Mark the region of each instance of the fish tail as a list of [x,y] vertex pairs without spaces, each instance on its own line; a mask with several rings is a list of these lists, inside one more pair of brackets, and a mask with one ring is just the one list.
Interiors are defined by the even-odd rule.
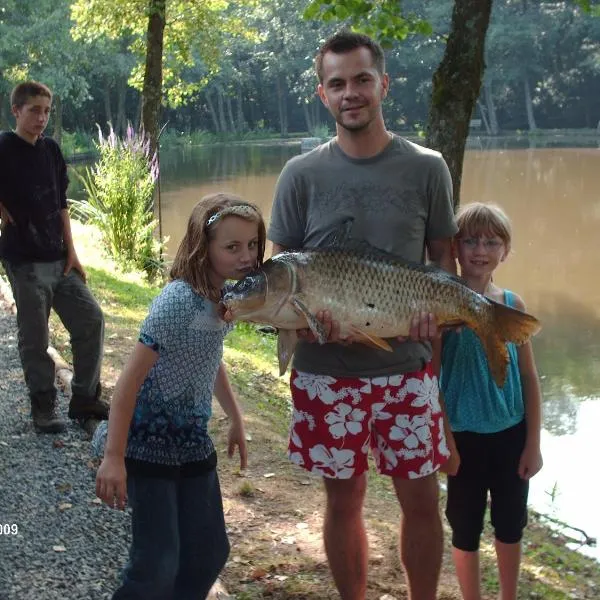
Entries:
[[490,300],[493,307],[493,312],[494,328],[505,342],[510,342],[521,345],[527,342],[531,337],[539,332],[541,328],[541,324],[538,319],[529,314],[501,303]]
[[541,329],[541,324],[535,317],[519,310],[491,300],[492,318],[486,327],[476,325],[474,329],[482,341],[492,376],[499,387],[504,387],[509,359],[506,343],[510,342],[520,345],[524,344]]

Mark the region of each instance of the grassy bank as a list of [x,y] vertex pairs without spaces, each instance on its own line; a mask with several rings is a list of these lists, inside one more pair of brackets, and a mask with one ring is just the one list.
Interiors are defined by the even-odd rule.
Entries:
[[[289,464],[285,457],[289,409],[286,379],[277,377],[274,336],[258,334],[250,325],[239,324],[226,341],[225,356],[231,378],[244,407],[250,441],[250,467],[244,476],[239,474],[236,463],[222,459],[220,467],[226,514],[233,550],[224,577],[227,588],[238,600],[266,598],[322,600],[336,596],[322,551],[320,533],[323,497],[320,482]],[[138,274],[120,274],[112,263],[101,256],[96,232],[75,223],[73,229],[80,258],[87,269],[90,285],[103,308],[106,318],[106,352],[102,380],[111,388],[136,339],[139,325],[159,288],[150,286]],[[547,530],[532,513],[525,541],[521,597],[554,600],[573,598],[597,598],[600,588],[600,569],[597,563],[565,548],[565,539]],[[371,474],[366,512],[370,537],[370,584],[367,598],[378,599],[386,593],[397,599],[405,596],[396,550],[398,508],[388,479]],[[482,568],[486,597],[492,599],[497,591],[496,565],[491,534],[488,528],[482,547]],[[459,599],[450,558],[447,529],[445,556],[439,598]],[[66,332],[53,316],[53,343],[69,359]],[[226,427],[223,414],[216,409],[211,432],[222,450]]]

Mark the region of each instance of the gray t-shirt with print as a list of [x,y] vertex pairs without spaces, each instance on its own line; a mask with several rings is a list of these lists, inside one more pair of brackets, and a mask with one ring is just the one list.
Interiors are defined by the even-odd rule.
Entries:
[[[349,236],[412,262],[424,262],[427,241],[452,237],[457,232],[452,203],[452,183],[448,167],[439,153],[395,136],[379,155],[366,159],[354,159],[345,154],[334,139],[310,152],[293,158],[284,166],[277,183],[268,234],[271,241],[290,249],[313,248],[331,244],[334,232],[344,229],[351,223]],[[381,351],[358,343],[348,345],[299,342],[293,364],[297,370],[340,377],[374,377],[413,371],[421,368],[431,357],[430,344],[391,340],[394,352]]]

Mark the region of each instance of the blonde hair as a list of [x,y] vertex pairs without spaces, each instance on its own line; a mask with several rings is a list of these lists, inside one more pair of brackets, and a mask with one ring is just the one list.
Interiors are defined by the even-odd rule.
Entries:
[[233,194],[223,193],[216,193],[205,196],[195,205],[189,218],[186,232],[178,248],[170,273],[170,280],[181,279],[189,283],[196,292],[215,301],[220,298],[220,291],[213,286],[209,277],[209,264],[208,249],[210,240],[214,237],[215,228],[222,219],[228,216],[235,216],[258,224],[258,245],[257,268],[262,265],[266,241],[266,228],[260,211],[257,206]]
[[457,238],[490,234],[498,236],[509,251],[512,238],[512,228],[510,220],[504,211],[498,205],[475,202],[460,207],[456,217],[458,227]]

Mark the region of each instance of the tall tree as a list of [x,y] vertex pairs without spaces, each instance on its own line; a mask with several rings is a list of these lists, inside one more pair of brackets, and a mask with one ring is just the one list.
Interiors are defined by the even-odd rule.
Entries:
[[443,58],[433,77],[433,85],[427,133],[427,144],[432,147],[441,151],[448,164],[452,176],[455,205],[459,205],[464,153],[471,118],[479,95],[484,69],[484,45],[490,17],[492,0],[455,0],[450,31]]
[[131,74],[130,84],[142,91],[142,120],[146,133],[150,137],[152,149],[156,148],[159,130],[160,108],[163,103],[173,106],[180,106],[205,85],[206,79],[194,81],[185,80],[185,72],[194,66],[199,55],[209,73],[217,71],[220,44],[223,34],[250,35],[242,20],[229,15],[227,9],[228,5],[225,0],[76,0],[72,6],[72,15],[76,24],[73,31],[74,37],[92,40],[99,36],[105,36],[114,39],[129,35],[133,41],[130,47],[139,56],[140,62]]

